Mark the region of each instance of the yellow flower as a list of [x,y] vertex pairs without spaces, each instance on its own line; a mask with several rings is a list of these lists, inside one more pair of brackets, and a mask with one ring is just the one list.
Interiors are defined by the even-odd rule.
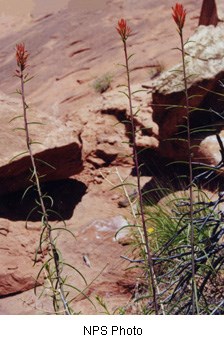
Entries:
[[156,230],[152,227],[149,227],[147,230],[148,233],[150,234],[154,232]]

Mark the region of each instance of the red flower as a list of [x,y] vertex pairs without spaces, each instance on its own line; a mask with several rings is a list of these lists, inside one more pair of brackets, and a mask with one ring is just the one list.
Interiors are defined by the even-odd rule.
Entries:
[[22,72],[26,67],[26,63],[29,55],[25,48],[25,44],[23,43],[21,43],[16,45],[16,56],[17,64],[21,70]]
[[185,21],[186,14],[186,10],[184,9],[182,4],[176,3],[175,7],[172,7],[173,12],[172,16],[177,25],[179,30],[181,31],[184,25]]
[[123,41],[126,41],[129,36],[131,32],[130,26],[129,28],[127,25],[126,20],[122,18],[118,22],[118,27],[117,25],[116,29],[121,37]]

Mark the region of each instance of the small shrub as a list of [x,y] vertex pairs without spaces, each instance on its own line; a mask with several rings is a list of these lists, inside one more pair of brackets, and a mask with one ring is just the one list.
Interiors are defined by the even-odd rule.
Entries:
[[101,94],[110,88],[112,80],[112,75],[108,73],[106,73],[101,77],[97,78],[93,83],[93,87],[96,92]]

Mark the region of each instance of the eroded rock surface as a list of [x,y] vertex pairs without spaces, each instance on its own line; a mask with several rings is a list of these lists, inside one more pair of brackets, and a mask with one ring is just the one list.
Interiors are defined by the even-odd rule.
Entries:
[[38,228],[32,228],[28,231],[25,227],[24,222],[11,222],[0,218],[0,238],[1,242],[0,253],[0,261],[1,265],[0,274],[0,297],[18,293],[31,289],[37,284],[43,283],[43,278],[41,278],[36,283],[36,279],[39,269],[39,265],[33,268],[34,256],[39,236]]
[[[82,170],[82,146],[79,137],[79,129],[74,129],[70,128],[64,124],[58,119],[51,115],[44,114],[43,112],[39,112],[30,108],[29,117],[30,138],[34,143],[32,147],[36,160],[37,167],[40,175],[43,176],[42,181],[63,179],[78,173]],[[23,118],[13,119],[21,113],[21,105],[20,100],[9,97],[2,93],[0,95],[0,118],[1,126],[0,149],[1,153],[0,162],[0,195],[2,195],[25,188],[30,185],[31,169],[30,159],[27,151],[24,127]]]

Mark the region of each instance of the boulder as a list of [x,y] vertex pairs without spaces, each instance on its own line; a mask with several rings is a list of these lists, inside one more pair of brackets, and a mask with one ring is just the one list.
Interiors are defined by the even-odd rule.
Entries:
[[[203,163],[208,164],[215,166],[222,160],[222,158],[219,144],[215,135],[211,135],[206,137],[200,142],[200,146],[198,148],[198,157],[203,158]],[[224,130],[222,130],[219,134],[220,137],[224,145]]]
[[[220,22],[215,26],[211,25],[207,26],[199,26],[186,45],[186,67],[188,79],[188,83],[189,103],[192,111],[190,117],[191,128],[197,129],[202,128],[192,133],[192,145],[194,145],[194,160],[199,160],[209,162],[207,156],[210,157],[209,163],[216,163],[220,156],[213,152],[214,147],[212,146],[209,155],[200,149],[200,143],[204,140],[207,135],[211,136],[216,132],[221,130],[223,126],[222,118],[218,115],[223,109],[223,103],[220,99],[220,94],[224,92],[223,86],[221,82],[224,77],[224,24]],[[183,160],[187,159],[186,142],[182,141],[186,136],[186,130],[182,126],[186,125],[185,97],[183,83],[182,65],[180,64],[172,69],[162,74],[153,84],[153,94],[152,98],[153,110],[153,120],[158,124],[159,130],[158,139],[160,143],[158,151],[162,157],[179,160]]]
[[36,281],[35,277],[31,275],[33,274],[20,272],[19,270],[12,270],[9,272],[3,273],[1,270],[0,277],[0,297],[9,296],[7,295],[13,294],[17,294],[26,291],[35,287],[36,286],[40,285],[40,283]]
[[[31,139],[35,142],[32,146],[33,152],[36,159],[36,163],[39,173],[42,177],[42,182],[47,181],[63,179],[78,173],[82,170],[82,161],[81,154],[82,146],[79,137],[79,129],[70,128],[57,119],[52,115],[47,115],[42,112],[38,113],[32,109],[28,109],[28,117]],[[0,150],[1,154],[0,163],[0,195],[26,188],[30,185],[31,169],[31,165],[30,158],[27,152],[23,118],[12,119],[21,113],[21,101],[17,98],[12,98],[0,92],[0,119],[1,125]]]

